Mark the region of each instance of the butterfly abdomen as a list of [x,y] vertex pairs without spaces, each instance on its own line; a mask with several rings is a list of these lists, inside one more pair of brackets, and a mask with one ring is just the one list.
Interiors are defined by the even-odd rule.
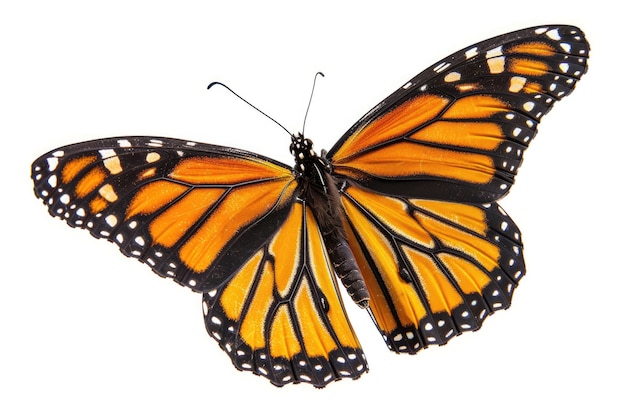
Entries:
[[346,240],[340,238],[335,234],[331,233],[324,236],[324,241],[328,250],[329,256],[337,274],[353,300],[362,308],[366,308],[369,303],[369,293],[357,265],[351,250]]

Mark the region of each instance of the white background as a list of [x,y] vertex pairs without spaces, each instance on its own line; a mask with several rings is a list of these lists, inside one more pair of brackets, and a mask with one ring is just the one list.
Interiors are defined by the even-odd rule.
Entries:
[[[0,6],[0,150],[2,272],[0,278],[0,414],[7,416],[58,415],[71,416],[186,415],[313,415],[424,416],[621,414],[625,380],[623,321],[625,292],[623,183],[624,135],[624,40],[617,12],[599,1],[359,1],[347,2],[316,0],[299,2],[253,1],[210,2],[108,1],[97,6],[81,1],[22,1]],[[573,94],[544,119],[512,192],[502,203],[523,232],[528,273],[515,295],[513,307],[490,318],[479,332],[463,335],[444,347],[432,348],[413,357],[390,354],[366,313],[349,304],[349,314],[369,360],[370,372],[358,381],[340,381],[320,391],[304,384],[277,389],[263,378],[237,371],[204,329],[199,295],[153,275],[146,266],[122,256],[114,246],[51,218],[31,190],[30,163],[40,154],[65,144],[100,137],[141,134],[176,137],[249,149],[291,164],[286,133],[223,90],[205,90],[209,82],[220,79],[293,131],[300,131],[314,73],[322,70],[327,76],[318,82],[306,132],[320,148],[328,148],[368,109],[423,69],[456,50],[498,34],[545,23],[579,24],[593,45],[589,71]]]

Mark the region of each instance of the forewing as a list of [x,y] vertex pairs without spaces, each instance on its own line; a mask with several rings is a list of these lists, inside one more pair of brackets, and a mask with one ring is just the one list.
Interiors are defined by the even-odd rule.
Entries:
[[118,137],[91,141],[63,147],[42,156],[33,163],[32,172],[36,195],[47,205],[51,215],[62,218],[71,226],[89,230],[94,237],[107,239],[118,245],[122,253],[146,263],[159,275],[168,277],[197,291],[204,291],[215,287],[230,276],[281,226],[295,197],[296,181],[288,167],[255,154],[234,149],[167,138],[143,137]]
[[586,71],[589,46],[581,29],[569,26],[543,26],[519,31],[496,37],[466,48],[442,60],[415,77],[374,108],[353,126],[328,153],[336,177],[349,179],[371,189],[385,193],[415,197],[477,203],[492,202],[506,194],[512,185],[524,152],[535,135],[539,121],[557,101],[569,94]]
[[347,318],[338,290],[333,270],[328,258],[317,223],[311,211],[304,202],[298,201],[292,206],[286,219],[278,231],[268,239],[230,279],[213,291],[204,294],[205,323],[208,331],[219,343],[238,369],[264,376],[276,385],[304,382],[320,387],[340,378],[357,378],[368,369],[358,341]]
[[475,204],[386,196],[358,186],[349,186],[342,190],[341,197],[346,216],[346,228],[350,244],[370,294],[370,311],[389,348],[397,352],[415,353],[422,348],[432,344],[445,344],[451,337],[466,331],[478,329],[486,317],[495,310],[506,308],[510,305],[513,290],[525,271],[519,230],[497,203]]

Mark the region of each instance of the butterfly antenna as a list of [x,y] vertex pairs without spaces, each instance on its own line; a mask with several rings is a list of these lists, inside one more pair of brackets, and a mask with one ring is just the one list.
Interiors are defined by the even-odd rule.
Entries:
[[311,93],[305,115],[302,128],[302,133],[304,136],[304,132],[307,118],[308,114],[311,104],[315,88],[316,81],[318,76],[320,76],[324,77],[324,74],[321,72],[317,72],[315,75],[312,88]]
[[231,93],[241,100],[260,113],[266,117],[280,127],[285,131],[291,136],[291,132],[287,129],[281,124],[273,118],[245,99],[230,88],[226,85],[220,82],[212,82],[208,85],[207,89],[211,89],[213,86],[218,85],[226,89]]

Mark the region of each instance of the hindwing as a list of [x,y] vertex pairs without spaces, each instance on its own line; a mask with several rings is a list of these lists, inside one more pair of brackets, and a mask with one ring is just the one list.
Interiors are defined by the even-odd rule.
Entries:
[[324,246],[318,224],[311,210],[304,201],[298,201],[291,207],[284,223],[241,267],[232,278],[216,289],[204,294],[205,323],[208,331],[228,354],[237,368],[265,376],[275,385],[305,382],[321,387],[332,381],[344,378],[357,378],[368,369],[359,343],[347,318],[337,287],[333,269]]
[[449,202],[403,197],[386,196],[355,185],[343,187],[341,194],[348,239],[370,294],[370,311],[389,348],[397,352],[415,353],[422,348],[432,344],[444,344],[452,337],[466,331],[478,329],[486,317],[496,310],[509,307],[513,291],[525,271],[520,231],[497,203],[484,204]]

